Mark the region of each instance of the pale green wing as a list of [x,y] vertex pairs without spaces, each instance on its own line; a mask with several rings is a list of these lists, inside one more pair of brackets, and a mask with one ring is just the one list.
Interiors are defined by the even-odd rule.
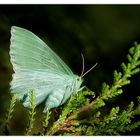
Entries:
[[68,75],[69,75],[73,74],[69,67],[61,60],[59,56],[54,53],[43,41],[34,34],[31,32],[25,29],[18,27],[13,26],[11,29],[11,42],[10,49],[11,63],[12,61],[14,71],[16,72],[24,70],[28,70],[45,71],[52,71],[58,73],[58,74],[61,73]]
[[[58,92],[58,94],[54,97],[56,99],[46,102],[48,103],[47,108],[51,105],[53,104],[56,107],[62,104],[61,103],[62,98],[64,98],[65,94],[72,94],[71,93],[66,93],[66,91],[64,87],[68,87],[70,86],[73,91],[72,80],[73,82],[73,77],[66,76],[60,75],[53,73],[47,72],[47,73],[39,71],[32,71],[28,70],[27,72],[26,70],[24,71],[18,73],[14,73],[13,75],[13,79],[10,84],[11,84],[11,92],[13,93],[17,93],[19,94],[18,99],[22,101],[23,105],[26,107],[30,107],[30,103],[29,100],[30,96],[29,95],[31,90],[34,90],[35,92],[35,104],[36,106],[42,102],[47,98],[47,99],[51,97],[50,96],[52,97],[53,93],[56,92]],[[59,92],[58,91],[62,88],[64,88],[64,90],[60,92]],[[57,99],[57,102],[54,100]],[[66,95],[68,96],[70,95]]]
[[[13,66],[15,73],[13,74],[13,78],[10,84],[11,86],[11,92],[13,93],[17,93],[19,94],[18,98],[22,101],[24,106],[29,107],[29,97],[28,95],[32,89],[35,91],[35,105],[37,105],[47,98],[47,103],[48,107],[46,108],[56,107],[60,105],[64,101],[71,95],[74,88],[73,85],[74,75],[70,69],[52,50],[40,39],[35,35],[29,31],[25,29],[13,26],[11,30],[11,39],[10,52],[11,62]],[[67,87],[70,87],[71,91],[68,95],[67,93]],[[54,93],[58,93],[55,95],[54,97]],[[57,92],[60,90],[62,92]],[[54,101],[57,99],[57,102]],[[64,97],[67,96],[67,98]]]

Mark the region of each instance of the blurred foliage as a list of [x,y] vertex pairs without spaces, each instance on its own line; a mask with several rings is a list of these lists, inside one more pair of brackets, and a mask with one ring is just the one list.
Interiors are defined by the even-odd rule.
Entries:
[[[80,75],[82,67],[81,51],[83,53],[85,58],[86,64],[86,70],[97,62],[99,65],[91,72],[84,78],[85,82],[84,83],[89,89],[94,90],[97,94],[101,90],[100,86],[102,82],[112,83],[112,81],[110,73],[115,69],[119,72],[119,64],[126,61],[125,55],[127,54],[127,51],[134,41],[137,41],[139,44],[140,36],[140,5],[66,5],[0,5],[0,134],[2,134],[1,125],[7,109],[9,105],[10,92],[9,91],[9,83],[11,80],[13,71],[9,59],[9,52],[10,30],[11,26],[15,25],[18,26],[23,27],[33,32],[46,42],[71,68],[73,72]],[[123,88],[124,94],[119,96],[116,100],[110,100],[110,105],[106,109],[107,112],[109,107],[120,105],[118,106],[125,107],[132,100],[136,101],[135,97],[139,95],[140,91],[139,86],[140,74],[135,75],[131,79],[132,84]],[[28,121],[27,110],[19,104],[16,107],[14,117],[11,121],[12,128],[14,128],[12,134],[20,135],[24,132],[26,128],[26,124],[24,123]],[[38,131],[42,129],[40,122],[41,118],[39,117],[42,112],[42,104],[37,108],[35,117],[38,118],[35,125],[33,131]],[[139,135],[139,129],[134,130],[136,131],[126,132],[127,135]],[[53,115],[52,113],[52,119],[56,119]],[[20,121],[21,117],[23,118],[23,121]]]

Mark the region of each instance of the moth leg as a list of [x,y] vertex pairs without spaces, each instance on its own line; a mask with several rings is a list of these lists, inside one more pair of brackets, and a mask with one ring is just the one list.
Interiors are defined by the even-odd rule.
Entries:
[[45,107],[43,112],[45,112],[51,109],[52,108],[54,108],[60,106],[63,99],[63,97],[65,93],[66,92],[62,89],[58,89],[56,90],[55,90],[49,94],[47,99],[46,100]]

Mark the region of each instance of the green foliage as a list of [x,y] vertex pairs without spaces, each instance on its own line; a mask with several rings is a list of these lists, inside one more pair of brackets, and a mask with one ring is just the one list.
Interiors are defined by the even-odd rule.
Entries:
[[46,111],[48,112],[44,113],[44,118],[43,125],[43,129],[44,135],[46,135],[48,126],[51,113],[50,111]]
[[12,118],[13,114],[14,108],[18,94],[16,94],[12,96],[9,109],[8,112],[7,118],[7,122],[10,122],[8,121]]
[[10,104],[6,118],[4,130],[4,134],[9,135],[10,131],[10,127],[9,124],[10,126],[10,121],[13,116],[14,109],[16,101],[18,94],[14,94],[11,99]]
[[[116,99],[116,97],[123,93],[123,86],[130,84],[130,77],[140,71],[139,67],[140,65],[140,45],[136,43],[129,51],[128,57],[128,63],[121,63],[122,72],[114,71],[113,76],[113,81],[111,85],[104,82],[100,94],[95,99],[93,96],[95,93],[87,89],[72,96],[67,103],[59,108],[58,114],[56,118],[54,119],[51,118],[52,114],[52,111],[48,111],[47,113],[43,114],[44,118],[43,123],[43,131],[38,133],[40,135],[120,135],[124,134],[128,131],[131,131],[136,128],[140,126],[140,120],[135,118],[135,117],[140,115],[140,96],[137,98],[138,102],[137,104],[134,102],[132,100],[128,106],[123,108],[118,105],[115,107],[109,108],[106,106],[110,103],[107,101]],[[29,109],[29,122],[26,131],[26,135],[31,135],[31,130],[33,129],[35,120],[34,117],[36,113],[35,110],[35,106],[34,99],[35,101],[34,91],[31,91],[31,96],[30,101],[31,105],[31,109]],[[14,105],[11,105],[9,111],[9,116],[12,114]],[[15,101],[11,101],[11,104],[15,104]],[[105,108],[108,108],[108,111],[105,111]],[[8,120],[12,117],[8,117]]]
[[[131,123],[131,120],[134,116],[133,112],[135,112],[135,109],[133,109],[134,105],[134,104],[135,103],[131,102],[126,110],[120,111],[119,107],[113,108],[111,110],[109,114],[110,115],[105,116],[101,122],[98,122],[100,123],[96,125],[94,131],[93,130],[93,135],[120,135],[120,133],[129,128],[129,124]],[[133,125],[133,128],[132,127],[130,128],[131,130],[134,129],[136,125]],[[138,127],[138,122],[137,125]]]
[[36,113],[35,108],[36,107],[35,104],[35,92],[32,90],[30,94],[30,106],[31,108],[29,110],[29,120],[26,130],[26,135],[29,135],[34,126],[34,121],[35,121],[34,117]]
[[71,129],[74,129],[72,128],[68,128],[68,129],[65,127],[73,125],[78,125],[79,123],[79,122],[75,120],[77,114],[79,110],[79,109],[88,104],[89,104],[89,99],[84,97],[87,95],[89,95],[93,96],[93,92],[86,90],[88,91],[84,91],[79,93],[74,96],[72,96],[68,103],[64,106],[60,115],[59,114],[59,118],[54,124],[48,132],[47,134],[50,135],[52,135],[59,131],[63,131],[63,130],[67,129],[67,131],[75,131]]
[[[125,85],[129,84],[130,82],[129,78],[134,74],[138,73],[140,71],[138,67],[140,64],[140,46],[136,42],[134,47],[133,47],[129,50],[128,59],[128,64],[122,63],[122,68],[123,72],[117,72],[115,69],[114,73],[114,77],[113,84],[109,85],[105,83],[103,83],[102,90],[99,96],[94,100],[90,103],[89,100],[84,95],[88,94],[91,95],[91,92],[85,91],[71,97],[70,101],[68,102],[66,106],[64,106],[62,113],[59,118],[54,124],[51,129],[48,135],[53,135],[60,132],[60,129],[62,134],[63,131],[68,133],[64,133],[65,135],[71,132],[71,134],[77,135],[118,135],[125,130],[125,126],[128,130],[128,128],[134,115],[139,114],[138,107],[135,109],[133,109],[134,104],[132,101],[130,104],[127,109],[126,109],[122,111],[118,107],[112,108],[109,114],[110,115],[102,116],[102,112],[99,111],[99,109],[107,104],[104,102],[119,95],[123,93],[122,87]],[[129,128],[133,128],[138,127],[139,123],[134,124]],[[86,113],[86,116],[88,113],[88,117],[84,118],[83,117]],[[83,116],[81,121],[78,116]],[[70,113],[70,115],[67,114]],[[81,114],[83,115],[78,115]]]
[[105,83],[103,83],[102,88],[102,90],[100,94],[97,98],[96,105],[94,104],[93,108],[98,108],[104,106],[105,106],[105,104],[104,100],[109,100],[109,98],[113,98],[123,93],[122,87],[125,85],[130,84],[130,80],[127,78],[129,78],[134,74],[138,73],[140,70],[138,66],[140,65],[140,59],[139,61],[140,55],[140,44],[139,46],[136,42],[135,45],[135,46],[130,49],[129,52],[128,57],[127,55],[128,60],[128,64],[123,63],[121,64],[123,72],[117,72],[117,70],[114,71],[114,75],[113,84],[111,85],[109,85]]

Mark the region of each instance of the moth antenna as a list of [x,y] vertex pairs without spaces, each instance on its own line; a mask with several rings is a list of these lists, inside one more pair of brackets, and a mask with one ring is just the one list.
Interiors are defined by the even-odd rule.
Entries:
[[84,63],[84,57],[82,53],[81,52],[82,60],[82,71],[80,77],[84,77],[82,76],[84,73],[84,66],[85,68]]
[[81,79],[83,77],[88,73],[95,67],[96,67],[98,63],[97,63],[94,65],[81,76]]

